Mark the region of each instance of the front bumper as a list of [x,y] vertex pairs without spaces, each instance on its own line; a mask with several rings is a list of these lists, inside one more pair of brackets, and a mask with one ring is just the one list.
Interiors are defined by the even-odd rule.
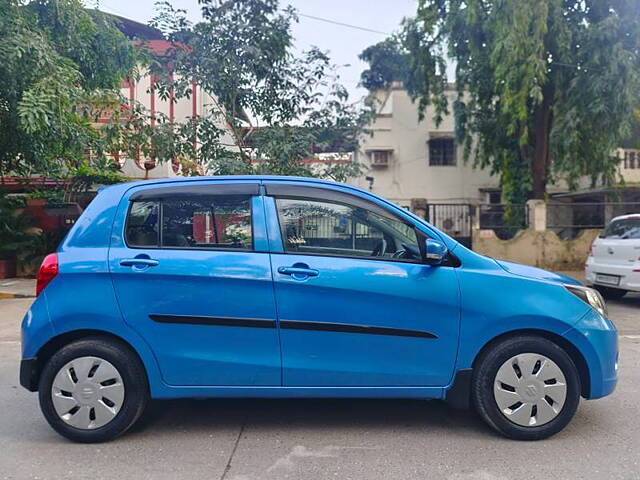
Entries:
[[616,387],[618,375],[618,337],[616,328],[611,321],[605,318],[594,310],[590,310],[579,322],[562,335],[578,348],[585,361],[588,372],[589,383],[588,388],[584,394],[585,398],[592,399],[600,398],[612,393]]
[[[630,291],[640,291],[640,271],[634,271],[640,268],[637,264],[621,265],[596,262],[593,257],[589,257],[585,266],[585,275],[586,283],[592,285],[598,285]],[[620,282],[618,286],[595,282],[597,273],[616,276],[620,277]]]
[[36,358],[27,358],[21,360],[20,367],[20,384],[28,390],[33,392],[37,391],[38,387],[38,363]]

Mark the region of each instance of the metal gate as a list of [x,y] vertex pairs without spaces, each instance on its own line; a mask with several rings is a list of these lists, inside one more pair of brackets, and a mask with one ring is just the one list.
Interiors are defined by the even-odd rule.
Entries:
[[428,204],[426,211],[426,220],[470,249],[472,246],[472,221],[474,210],[472,204]]

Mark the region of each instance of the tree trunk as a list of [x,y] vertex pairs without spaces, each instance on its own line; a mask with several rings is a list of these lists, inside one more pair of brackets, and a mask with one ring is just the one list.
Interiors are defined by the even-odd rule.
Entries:
[[533,161],[531,166],[533,183],[532,194],[532,199],[544,199],[546,193],[546,189],[550,164],[550,150],[549,146],[550,140],[550,134],[552,119],[550,92],[545,91],[542,103],[536,107],[534,119],[534,152]]

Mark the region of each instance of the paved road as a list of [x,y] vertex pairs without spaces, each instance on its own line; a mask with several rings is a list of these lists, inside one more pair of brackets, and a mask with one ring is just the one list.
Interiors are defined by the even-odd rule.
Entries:
[[102,445],[79,445],[66,441],[51,430],[39,412],[36,394],[27,392],[18,385],[19,322],[31,299],[0,299],[0,478],[75,479],[216,479],[239,480],[268,479],[448,479],[452,480],[601,479],[640,479],[640,294],[610,304],[610,314],[621,331],[621,372],[618,390],[605,400],[582,402],[572,424],[562,433],[544,442],[528,443],[509,441],[495,435],[472,413],[449,410],[442,402],[338,400],[307,401],[217,400],[154,402],[139,425],[121,439]]

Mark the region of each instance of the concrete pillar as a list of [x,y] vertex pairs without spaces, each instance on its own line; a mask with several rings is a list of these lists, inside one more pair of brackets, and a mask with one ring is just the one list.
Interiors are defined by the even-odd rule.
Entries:
[[415,214],[424,219],[430,220],[427,217],[427,211],[428,207],[427,204],[427,200],[423,198],[411,198],[410,208],[411,212]]
[[536,199],[526,201],[527,202],[529,218],[529,228],[538,231],[545,231],[547,227],[547,214],[546,203],[542,200]]
[[480,205],[471,205],[470,208],[470,212],[472,215],[472,230],[476,230],[476,231],[481,229],[480,217],[481,209]]
[[609,223],[611,219],[615,217],[617,212],[615,210],[614,206],[610,202],[612,201],[609,195],[605,194],[602,201],[604,202],[603,209],[603,216],[604,216],[603,220],[605,227]]

